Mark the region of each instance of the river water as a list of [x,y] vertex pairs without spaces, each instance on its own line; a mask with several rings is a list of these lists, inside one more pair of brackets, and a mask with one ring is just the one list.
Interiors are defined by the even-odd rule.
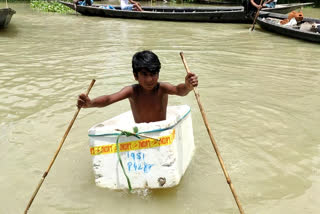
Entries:
[[[320,171],[320,68],[320,45],[280,36],[261,30],[258,26],[254,32],[249,32],[249,24],[190,23],[98,18],[72,14],[64,15],[43,13],[31,10],[28,4],[8,4],[17,11],[7,29],[0,32],[0,214],[22,214],[43,173],[47,168],[76,109],[75,105],[77,95],[85,91],[94,77],[97,81],[91,92],[92,97],[114,92],[126,85],[135,83],[131,70],[131,57],[137,51],[148,49],[153,50],[163,62],[159,80],[177,84],[184,81],[185,71],[178,52],[183,51],[191,71],[199,76],[199,92],[212,130],[229,174],[246,213],[257,214],[284,214],[319,213]],[[87,130],[93,125],[130,109],[128,101],[123,101],[102,109],[83,109],[80,113],[57,159],[33,203],[30,212],[34,214],[145,213],[238,213],[237,207],[225,179],[203,123],[194,95],[190,93],[187,97],[170,96],[169,105],[189,104],[192,111],[196,151],[190,165],[178,186],[170,189],[150,191],[138,194],[130,194],[126,191],[114,191],[96,187],[89,153]],[[320,9],[306,8],[303,14],[320,18]]]

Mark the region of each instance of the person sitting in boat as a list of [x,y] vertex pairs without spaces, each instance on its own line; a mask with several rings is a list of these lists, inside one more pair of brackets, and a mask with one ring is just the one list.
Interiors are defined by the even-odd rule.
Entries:
[[91,6],[93,4],[93,0],[73,0],[74,5],[87,6]]
[[[139,2],[136,2],[132,0],[120,0],[121,10],[130,10],[139,11],[143,11]],[[128,3],[130,2],[131,4]]]
[[268,8],[275,8],[277,1],[278,0],[267,0],[263,5],[263,7]]
[[166,113],[168,101],[168,95],[186,96],[192,89],[198,85],[198,77],[193,73],[188,73],[185,78],[185,82],[177,85],[173,85],[165,82],[158,82],[161,65],[157,55],[150,51],[142,51],[134,54],[132,61],[133,74],[135,79],[139,83],[125,87],[119,91],[113,94],[100,96],[91,100],[87,95],[83,94],[79,95],[77,102],[77,106],[80,108],[104,107],[127,98],[130,103],[133,116],[136,123],[151,122],[166,120]]
[[262,5],[260,5],[260,1],[264,1],[262,0],[245,0],[243,1],[244,11],[245,13],[248,18],[253,19],[254,19],[256,12],[262,8]]

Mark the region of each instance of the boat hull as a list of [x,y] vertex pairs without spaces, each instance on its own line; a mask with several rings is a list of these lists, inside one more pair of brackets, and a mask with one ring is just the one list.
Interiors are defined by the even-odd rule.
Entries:
[[96,185],[100,187],[114,189],[128,189],[128,183],[125,176],[119,161],[116,144],[119,133],[115,129],[127,130],[132,132],[133,127],[137,127],[140,133],[149,137],[161,139],[158,141],[148,138],[144,138],[138,139],[133,136],[119,136],[119,154],[123,163],[123,167],[129,179],[133,189],[160,188],[168,188],[178,185],[192,158],[194,151],[194,141],[191,115],[189,106],[169,106],[167,110],[167,120],[150,123],[134,123],[131,111],[96,125],[89,130],[90,148],[90,154],[92,155],[93,169],[95,176]]
[[[143,7],[144,11],[143,12],[137,11],[131,11],[121,10],[119,6],[114,6],[115,10],[100,8],[104,5],[93,5],[91,6],[77,6],[76,11],[84,15],[91,16],[95,16],[115,18],[139,19],[150,20],[178,21],[195,22],[205,22],[228,23],[245,23],[251,21],[246,15],[242,6],[234,7]],[[300,7],[309,4],[305,3],[303,4],[294,4],[286,5],[273,9],[266,9],[269,11],[275,10],[279,13],[286,13]],[[70,8],[75,10],[73,3],[63,2],[59,1]]]
[[298,3],[294,4],[280,4],[275,7],[277,8],[263,8],[262,11],[264,12],[268,12],[284,14],[290,13],[291,11],[299,9],[305,6],[310,6],[314,4],[315,3]]
[[8,26],[10,22],[12,17],[16,12],[16,11],[10,8],[4,8],[0,9],[0,28],[4,28]]
[[[273,13],[263,13],[258,17],[257,22],[262,29],[276,33],[286,36],[294,38],[302,39],[307,41],[320,43],[320,33],[316,33],[293,28],[289,26],[285,26],[277,24],[267,20],[266,18],[286,19],[287,17],[288,16],[284,15]],[[303,19],[304,22],[308,22],[320,24],[320,19],[306,18]]]

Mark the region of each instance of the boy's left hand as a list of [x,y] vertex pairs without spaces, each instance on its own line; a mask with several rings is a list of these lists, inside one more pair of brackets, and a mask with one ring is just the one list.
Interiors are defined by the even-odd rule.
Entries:
[[185,78],[185,83],[187,87],[188,87],[191,91],[193,87],[197,87],[198,85],[198,78],[196,74],[190,72],[190,73],[187,74]]

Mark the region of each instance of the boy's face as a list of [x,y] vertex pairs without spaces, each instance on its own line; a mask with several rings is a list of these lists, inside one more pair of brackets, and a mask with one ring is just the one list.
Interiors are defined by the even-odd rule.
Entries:
[[143,69],[137,73],[137,77],[136,75],[135,78],[139,83],[140,86],[142,86],[142,88],[149,91],[154,89],[157,85],[159,76],[159,73],[152,73],[145,69]]

